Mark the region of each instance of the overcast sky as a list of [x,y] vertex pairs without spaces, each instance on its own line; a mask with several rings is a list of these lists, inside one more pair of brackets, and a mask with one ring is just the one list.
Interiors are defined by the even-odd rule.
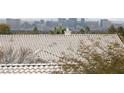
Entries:
[[[112,21],[124,21],[124,18],[86,18],[86,20],[90,20],[93,21],[91,20],[95,21],[96,19],[96,21],[102,19],[108,19]],[[40,18],[32,18],[34,19],[30,18],[25,18],[21,20],[29,20],[27,21],[34,20],[40,20]],[[57,18],[43,18],[41,19],[48,20],[57,20]]]
[[[101,19],[107,19],[111,21],[120,22],[124,23],[122,22],[124,22],[124,18],[85,18],[85,20],[90,21],[99,21]],[[47,20],[51,20],[56,21],[58,19],[56,18],[21,18],[21,20],[26,21],[38,21],[42,19]],[[2,18],[0,18],[0,21],[2,21]],[[79,17],[78,19],[80,20]]]

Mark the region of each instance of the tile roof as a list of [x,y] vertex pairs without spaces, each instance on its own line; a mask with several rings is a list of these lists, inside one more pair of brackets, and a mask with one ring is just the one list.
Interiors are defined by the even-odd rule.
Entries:
[[[93,41],[97,42],[99,41],[101,45],[101,46],[105,46],[110,43],[113,42],[118,42],[118,43],[123,45],[123,44],[119,38],[118,35],[114,34],[75,34],[64,36],[66,35],[44,35],[40,34],[42,35],[0,35],[0,46],[2,47],[6,47],[6,48],[10,47],[10,46],[15,48],[16,49],[21,48],[19,47],[29,48],[33,50],[35,55],[38,57],[40,57],[45,60],[50,62],[55,59],[56,60],[57,60],[61,57],[63,52],[68,53],[70,53],[69,48],[73,49],[75,51],[79,48],[80,42],[81,41],[82,41],[87,45],[92,44]],[[51,73],[55,71],[61,71],[61,69],[57,64],[53,63],[47,63],[43,64],[1,64],[0,67],[0,73]]]
[[28,48],[32,49],[37,56],[37,57],[41,57],[43,59],[48,61],[57,60],[61,57],[63,52],[68,53],[70,53],[69,48],[73,49],[75,52],[79,47],[81,39],[86,45],[92,44],[93,41],[99,41],[102,46],[104,46],[108,44],[109,43],[114,42],[112,43],[117,42],[120,44],[122,44],[122,43],[117,34],[73,34],[65,36],[66,35],[52,35],[44,34],[46,35],[41,34],[39,35],[0,35],[0,46],[5,47],[11,47],[9,46],[16,48],[14,49],[23,48]]
[[40,73],[44,74],[42,73],[46,74],[50,74],[56,71],[57,73],[57,71],[61,72],[62,70],[60,66],[55,64],[52,64],[48,63],[50,64],[44,63],[46,64],[25,64],[27,65],[23,64],[1,64],[0,67],[0,74],[3,73]]

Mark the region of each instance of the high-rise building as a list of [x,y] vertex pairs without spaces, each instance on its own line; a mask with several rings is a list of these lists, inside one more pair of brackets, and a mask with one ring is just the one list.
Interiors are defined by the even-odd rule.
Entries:
[[41,21],[35,21],[32,23],[34,24],[32,25],[37,27],[40,32],[41,28]]
[[32,31],[33,27],[33,25],[28,22],[23,22],[21,25],[21,30],[24,31]]
[[65,18],[58,18],[58,25],[63,27],[67,27],[67,19]]
[[101,29],[104,30],[108,29],[112,24],[111,23],[108,19],[101,19],[100,24]]
[[81,18],[80,22],[80,26],[84,27],[85,23],[85,19],[83,18]]
[[67,26],[70,28],[71,28],[75,29],[77,24],[78,24],[77,18],[69,18],[67,22]]
[[20,30],[21,26],[20,28],[21,24],[21,20],[19,19],[6,19],[6,23],[11,27],[9,28],[13,31],[17,31]]
[[44,20],[40,20],[40,23],[43,24],[46,22]]
[[86,23],[85,21],[85,26],[90,28],[90,30],[98,30],[99,28],[99,22],[97,21],[87,21]]
[[58,22],[63,23],[67,21],[66,18],[58,18]]

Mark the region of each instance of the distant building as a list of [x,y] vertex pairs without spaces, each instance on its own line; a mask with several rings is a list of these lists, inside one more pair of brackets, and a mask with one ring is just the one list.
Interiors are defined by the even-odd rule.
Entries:
[[3,23],[5,24],[6,23],[5,19],[0,19],[0,24],[4,24]]
[[40,20],[40,23],[43,24],[46,22],[44,20]]
[[83,18],[81,18],[80,22],[80,26],[84,27],[85,23],[85,19]]
[[58,18],[58,22],[63,23],[65,23],[67,21],[66,18]]
[[56,21],[46,21],[46,30],[49,30],[53,29],[58,26],[58,22]]
[[58,25],[64,27],[68,26],[67,25],[67,19],[65,18],[58,18]]
[[105,30],[109,28],[112,24],[108,19],[101,19],[100,24],[101,30]]
[[41,28],[41,21],[34,21],[33,26],[36,26],[40,32]]
[[120,27],[124,27],[124,25],[122,24],[116,23],[111,24],[114,25],[115,28]]
[[31,31],[33,29],[33,25],[28,22],[25,22],[21,24],[21,30],[26,31]]
[[42,23],[39,21],[34,21],[33,24],[38,25]]
[[21,26],[20,28],[21,24],[21,20],[19,19],[6,19],[6,22],[10,27],[12,31],[16,31],[20,30]]
[[67,22],[67,26],[70,27],[76,28],[77,22],[78,24],[77,18],[69,18]]
[[85,23],[85,27],[89,27],[90,29],[91,30],[96,31],[94,30],[99,30],[99,22],[97,21],[88,21],[86,22]]

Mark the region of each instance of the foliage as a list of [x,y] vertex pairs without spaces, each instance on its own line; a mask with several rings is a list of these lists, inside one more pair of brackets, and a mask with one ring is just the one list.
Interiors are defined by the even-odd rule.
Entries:
[[117,30],[119,34],[120,35],[124,37],[124,28],[122,27],[118,27]]
[[85,27],[85,32],[86,34],[90,33],[90,29],[87,25],[87,27]]
[[108,33],[111,34],[116,34],[120,35],[124,37],[124,28],[121,26],[120,26],[116,28],[112,25],[112,27],[111,25],[109,29],[108,27]]
[[80,33],[83,34],[85,34],[85,30],[82,28],[81,30],[80,28]]
[[85,28],[81,28],[80,31],[81,34],[89,34],[90,33],[90,29],[87,25]]
[[6,24],[0,24],[0,34],[9,34],[10,32],[10,27]]
[[64,34],[65,28],[64,28],[60,26],[61,27],[55,27],[53,31],[50,31],[50,34]]
[[108,32],[107,30],[108,34],[118,34],[118,35],[124,44],[124,28],[121,26],[120,26],[116,28],[115,28],[113,24],[112,27],[111,25],[109,29],[108,27]]
[[[98,44],[100,43],[98,42],[93,42],[95,43],[91,46],[90,44],[89,46],[85,45],[82,41],[79,49],[77,52],[76,52],[72,50],[75,54],[76,55],[71,56],[71,54],[67,55],[64,54],[62,58],[58,61],[58,64],[61,65],[62,70],[64,71],[59,73],[75,73],[79,74],[83,73],[94,74],[119,74],[124,73],[124,46],[119,45],[118,43],[114,43],[110,44],[104,48]],[[79,57],[74,57],[77,56]]]
[[108,29],[108,33],[111,34],[116,34],[118,32],[116,28],[115,29],[114,25],[111,25]]
[[34,34],[38,34],[39,32],[37,27],[35,26],[34,25],[33,32]]

